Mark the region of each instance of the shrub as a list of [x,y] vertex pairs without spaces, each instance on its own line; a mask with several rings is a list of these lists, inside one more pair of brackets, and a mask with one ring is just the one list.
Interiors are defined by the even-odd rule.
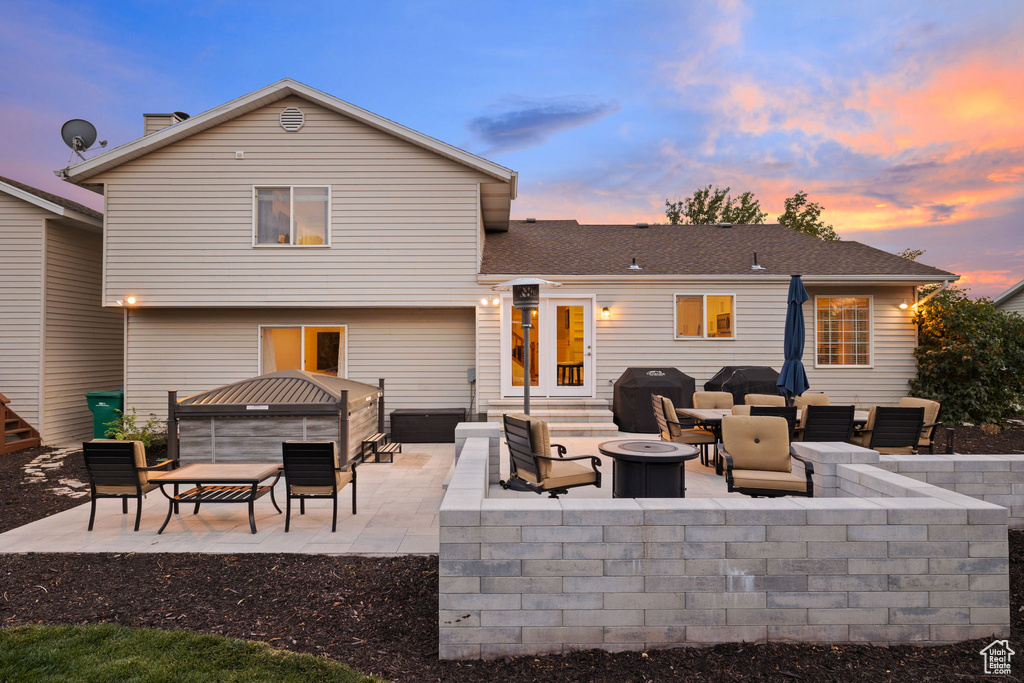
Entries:
[[997,310],[989,298],[969,299],[965,290],[950,287],[921,307],[916,316],[919,332],[918,346],[915,351],[918,375],[910,381],[911,393],[942,402],[941,421],[951,425],[967,423],[978,424],[993,423],[1002,424],[1019,413],[1024,402],[1024,318],[1017,314]]
[[151,413],[149,418],[143,425],[139,426],[136,411],[132,406],[130,415],[120,410],[115,411],[119,414],[117,419],[104,424],[108,428],[106,432],[107,438],[129,441],[141,441],[147,448],[165,444],[167,439],[166,424]]

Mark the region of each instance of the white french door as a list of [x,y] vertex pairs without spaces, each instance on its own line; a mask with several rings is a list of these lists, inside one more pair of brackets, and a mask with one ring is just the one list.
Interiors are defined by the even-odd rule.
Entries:
[[532,316],[533,326],[530,330],[530,367],[528,372],[524,364],[525,350],[525,338],[520,311],[512,306],[511,297],[503,297],[501,305],[501,334],[502,392],[504,396],[522,396],[525,376],[530,376],[531,396],[558,397],[591,397],[594,392],[594,300],[590,298],[553,297],[542,297],[538,310]]

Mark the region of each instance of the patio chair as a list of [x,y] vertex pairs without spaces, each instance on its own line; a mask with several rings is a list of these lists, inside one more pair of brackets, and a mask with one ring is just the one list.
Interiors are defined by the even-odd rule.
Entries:
[[693,405],[695,409],[731,409],[734,405],[734,400],[732,394],[728,392],[698,391],[693,393]]
[[830,405],[830,400],[828,394],[820,393],[805,392],[794,399],[794,405],[800,409],[801,409],[809,405]]
[[332,519],[332,533],[336,531],[337,521],[338,492],[350,482],[352,493],[352,515],[356,514],[357,491],[356,470],[359,460],[351,461],[347,470],[339,466],[336,442],[330,441],[287,441],[282,443],[282,454],[286,493],[286,509],[285,532],[289,532],[292,498],[299,499],[300,514],[305,514],[305,500],[310,499],[331,499],[333,512]]
[[750,416],[773,416],[782,417],[786,419],[790,429],[791,439],[797,428],[797,408],[794,406],[780,406],[774,405],[770,406],[760,405],[750,405]]
[[[790,452],[790,442],[787,422],[782,418],[775,416],[725,416],[722,421],[722,442],[718,445],[720,456],[724,461],[727,487],[728,492],[737,492],[754,497],[813,496],[813,464]],[[804,477],[792,472],[792,458],[804,464]]]
[[873,449],[883,454],[915,454],[924,423],[924,407],[891,407],[879,406],[870,408],[868,420],[864,428],[857,431],[852,440],[854,444]]
[[679,422],[671,399],[658,395],[652,395],[652,407],[658,424],[660,435],[662,440],[699,446],[701,457],[701,463],[706,466],[710,465],[709,451],[708,447],[714,445],[716,440],[712,432],[699,428],[689,428]]
[[[569,488],[591,485],[601,487],[600,458],[593,456],[564,457],[566,450],[562,445],[550,444],[550,431],[546,422],[526,415],[507,415],[503,415],[506,440],[510,455],[510,480],[499,482],[502,488],[535,492],[539,494],[548,493],[551,499],[567,493]],[[547,455],[551,448],[556,448],[558,458]],[[587,466],[577,461],[589,461]]]
[[934,438],[937,427],[942,425],[938,419],[941,408],[941,403],[932,400],[913,397],[904,397],[900,399],[899,406],[904,407],[924,407],[924,423],[917,446],[918,452],[926,448],[929,454],[934,453]]
[[796,433],[797,440],[808,442],[849,442],[853,434],[855,407],[851,405],[808,405],[803,408],[801,424]]
[[149,482],[149,472],[177,466],[177,460],[165,460],[151,467],[147,466],[144,444],[140,441],[124,441],[109,439],[96,439],[83,443],[83,454],[90,484],[91,504],[88,530],[93,531],[96,508],[96,501],[101,498],[120,498],[122,502],[122,514],[128,514],[128,498],[136,498],[137,507],[134,530],[139,531],[142,508],[142,499],[145,494],[157,488],[158,484]]
[[746,394],[744,397],[744,405],[774,406],[782,407],[786,406],[786,401],[785,397],[781,395],[763,394]]

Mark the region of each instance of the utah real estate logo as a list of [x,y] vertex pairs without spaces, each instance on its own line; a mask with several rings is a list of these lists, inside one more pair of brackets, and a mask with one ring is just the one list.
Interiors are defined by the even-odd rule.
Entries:
[[1010,675],[1011,671],[1010,659],[1016,653],[1010,648],[1007,640],[996,640],[980,651],[980,655],[984,658],[984,673],[987,675]]

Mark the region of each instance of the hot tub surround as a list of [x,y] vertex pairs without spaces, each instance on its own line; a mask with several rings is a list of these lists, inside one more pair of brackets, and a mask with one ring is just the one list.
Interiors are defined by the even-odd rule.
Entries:
[[[440,657],[478,658],[545,653],[588,648],[630,650],[735,641],[791,640],[816,642],[933,643],[1009,635],[1007,508],[877,467],[878,453],[843,444],[801,444],[801,455],[813,460],[827,498],[799,499],[488,499],[488,481],[498,465],[497,429],[487,435],[466,438],[440,511]],[[1024,467],[1024,456],[1005,456],[1008,467]]]

